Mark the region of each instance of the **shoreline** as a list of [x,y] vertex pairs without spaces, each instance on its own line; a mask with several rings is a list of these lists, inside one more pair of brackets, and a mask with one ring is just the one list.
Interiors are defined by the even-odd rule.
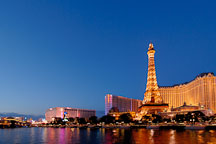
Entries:
[[21,127],[0,127],[0,129],[4,129],[19,128],[30,128],[34,127],[49,128],[71,128],[88,129],[86,128],[94,129],[98,129],[102,128],[109,129],[113,129],[117,128],[124,129],[137,129],[142,128],[149,129],[166,130],[172,129],[173,130],[216,130],[216,125],[73,125],[69,126],[65,125],[39,125],[41,126],[37,126]]

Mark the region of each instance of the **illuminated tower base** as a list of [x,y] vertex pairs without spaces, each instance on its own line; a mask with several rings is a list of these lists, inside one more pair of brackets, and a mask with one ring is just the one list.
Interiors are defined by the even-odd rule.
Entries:
[[155,66],[154,57],[155,51],[152,43],[150,43],[149,46],[148,53],[147,51],[148,57],[148,73],[147,82],[146,91],[144,95],[143,105],[139,108],[139,115],[141,116],[147,114],[158,114],[156,113],[167,111],[169,107],[168,108],[168,104],[164,103],[163,102],[162,98],[158,89],[157,81],[156,76]]

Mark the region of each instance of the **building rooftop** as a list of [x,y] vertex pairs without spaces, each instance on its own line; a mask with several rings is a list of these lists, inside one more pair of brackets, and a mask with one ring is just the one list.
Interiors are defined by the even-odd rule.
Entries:
[[160,87],[173,87],[187,84],[193,81],[198,78],[206,76],[210,74],[214,76],[215,76],[213,72],[205,72],[207,73],[202,73],[197,75],[195,78],[190,81],[184,83],[176,84],[169,86],[161,86],[157,85]]
[[83,109],[79,108],[65,107],[52,107],[54,108],[50,108],[46,110],[49,111],[54,109],[61,108],[67,110],[71,109],[82,110],[95,111],[97,110],[91,109]]
[[125,99],[136,100],[142,101],[143,100],[133,98],[129,98],[124,96],[120,96],[111,94],[108,94],[105,96],[110,95],[114,97],[117,97]]

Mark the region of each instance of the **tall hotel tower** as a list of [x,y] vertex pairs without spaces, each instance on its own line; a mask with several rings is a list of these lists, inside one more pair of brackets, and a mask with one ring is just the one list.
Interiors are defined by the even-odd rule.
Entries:
[[159,90],[156,77],[155,64],[154,57],[155,51],[152,43],[150,43],[149,46],[148,53],[147,51],[148,57],[148,71],[147,82],[146,91],[144,95],[144,97],[143,104],[148,103],[162,103],[162,96],[161,98]]
[[149,46],[147,54],[148,54],[148,72],[147,81],[146,92],[144,93],[144,97],[143,104],[139,109],[139,117],[143,115],[144,114],[156,114],[159,112],[167,111],[168,109],[168,105],[167,103],[163,103],[163,101],[159,91],[159,87],[158,86],[156,77],[155,64],[154,57],[155,51],[152,43],[150,43]]
[[117,108],[119,112],[137,112],[139,107],[142,105],[142,101],[140,100],[128,98],[120,96],[116,96],[111,94],[107,94],[105,97],[105,114],[108,114],[110,110],[110,109],[115,108]]

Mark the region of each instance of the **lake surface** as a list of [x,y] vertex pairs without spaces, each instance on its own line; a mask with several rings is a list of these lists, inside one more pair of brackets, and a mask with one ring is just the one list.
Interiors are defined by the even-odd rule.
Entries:
[[119,144],[123,143],[144,144],[186,144],[199,144],[203,143],[216,144],[216,130],[210,130],[209,131],[203,130],[185,130],[181,131],[171,130],[148,130],[143,128],[135,129],[106,129],[102,128],[98,129],[94,129],[86,128],[88,129],[68,128],[16,128],[14,129],[0,129],[0,144],[56,144],[54,143],[61,144],[80,144],[78,143],[85,144],[110,144],[114,143]]

